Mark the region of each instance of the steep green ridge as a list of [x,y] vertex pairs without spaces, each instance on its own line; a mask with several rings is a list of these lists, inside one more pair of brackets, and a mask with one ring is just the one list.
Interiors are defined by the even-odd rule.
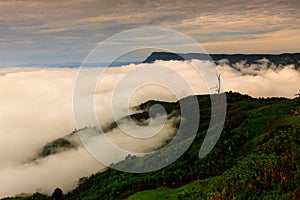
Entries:
[[[102,173],[93,174],[89,178],[81,180],[77,188],[69,193],[64,195],[64,199],[169,199],[293,199],[294,191],[300,187],[300,115],[295,116],[290,112],[293,108],[300,110],[300,103],[299,98],[294,99],[276,98],[258,99],[236,93],[229,92],[227,96],[227,114],[224,128],[221,137],[212,151],[203,159],[198,158],[198,153],[207,130],[210,118],[210,96],[197,96],[201,110],[201,119],[197,136],[188,150],[174,163],[158,171],[140,174],[127,173],[109,169]],[[171,103],[150,101],[138,107],[146,111],[153,104],[160,103],[165,107],[168,113],[180,114],[178,103]],[[39,194],[23,199],[50,199],[52,198]],[[137,120],[147,118],[147,114],[143,112],[132,116]],[[131,157],[132,162],[148,162],[146,156],[143,160]],[[117,164],[122,166],[124,161]]]

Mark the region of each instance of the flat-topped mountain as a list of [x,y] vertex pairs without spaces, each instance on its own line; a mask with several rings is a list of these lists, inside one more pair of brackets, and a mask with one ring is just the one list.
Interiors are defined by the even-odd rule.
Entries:
[[272,54],[212,54],[190,53],[184,54],[180,53],[162,52],[154,52],[142,62],[147,63],[152,63],[157,60],[165,60],[163,61],[172,60],[188,60],[192,59],[207,60],[211,60],[211,59],[216,62],[217,62],[224,59],[228,60],[228,64],[232,65],[240,61],[244,61],[248,64],[256,64],[261,63],[266,59],[270,62],[277,66],[294,65],[296,69],[299,69],[300,59],[300,53],[290,53],[276,54],[278,55]]

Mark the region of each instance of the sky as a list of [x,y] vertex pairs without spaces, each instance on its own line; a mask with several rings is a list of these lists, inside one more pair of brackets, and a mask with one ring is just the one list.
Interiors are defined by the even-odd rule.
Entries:
[[55,0],[51,1],[31,0],[0,0],[0,54],[1,66],[11,66],[34,63],[59,63],[75,61],[81,62],[98,43],[115,34],[130,29],[150,26],[173,29],[192,37],[210,53],[271,53],[276,54],[286,52],[299,52],[300,42],[299,38],[300,32],[300,2],[296,0],[258,0],[254,1],[226,0],[222,1],[216,0],[210,0],[196,1],[192,0],[168,1],[143,0],[139,1],[127,0]]

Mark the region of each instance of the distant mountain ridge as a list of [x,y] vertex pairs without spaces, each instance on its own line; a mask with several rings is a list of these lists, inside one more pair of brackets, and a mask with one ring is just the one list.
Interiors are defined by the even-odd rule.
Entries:
[[186,60],[195,59],[204,60],[208,60],[212,59],[213,61],[217,62],[223,59],[224,59],[228,60],[230,65],[231,65],[243,60],[247,62],[247,64],[258,64],[259,60],[266,59],[273,63],[277,66],[294,65],[296,69],[299,69],[300,59],[300,53],[290,53],[276,54],[278,55],[272,54],[210,54],[192,53],[188,53],[184,54],[180,53],[160,52],[154,52],[142,62],[145,63],[152,63],[156,61],[157,60],[162,60],[166,61],[171,60]]
[[113,67],[117,67],[132,64],[137,64],[141,63],[140,61],[128,62],[124,62],[114,61],[110,63],[108,62],[94,63],[90,63],[72,62],[60,63],[50,64],[52,63],[44,64],[26,64],[18,65],[18,67],[49,67],[66,68],[78,68],[82,66],[85,67],[108,67],[106,66]]
[[[135,61],[127,62],[115,61],[111,63],[104,63],[106,62],[98,63],[84,63],[84,67],[104,67],[108,66],[113,67],[117,67],[132,64],[148,63],[152,63],[158,60],[162,60],[166,61],[171,60],[189,60],[193,59],[206,60],[212,60],[216,63],[222,60],[228,60],[228,64],[232,66],[232,65],[237,63],[241,61],[246,61],[245,65],[246,64],[258,64],[262,62],[260,60],[266,59],[278,67],[293,64],[297,70],[300,68],[300,53],[294,53],[272,54],[212,54],[190,53],[184,53],[186,54],[181,53],[161,52],[153,52],[143,61]],[[18,67],[47,67],[70,68],[77,68],[83,65],[81,62],[67,62],[65,63],[57,63],[55,64],[51,63],[45,64],[26,64],[18,65]]]

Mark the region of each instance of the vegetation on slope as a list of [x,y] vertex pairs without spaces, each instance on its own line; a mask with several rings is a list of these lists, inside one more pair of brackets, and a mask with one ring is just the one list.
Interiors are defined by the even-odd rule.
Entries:
[[[174,199],[293,199],[294,191],[300,187],[300,143],[299,139],[300,133],[300,115],[295,116],[290,110],[295,109],[300,110],[300,103],[298,98],[291,100],[283,98],[254,99],[248,96],[230,92],[227,96],[228,111],[222,135],[213,150],[203,159],[198,158],[198,153],[207,130],[210,117],[210,101],[209,96],[199,96],[198,100],[201,108],[201,119],[197,136],[188,150],[174,163],[158,171],[140,174],[127,173],[109,169],[102,173],[93,174],[88,178],[82,180],[76,189],[64,195],[63,199]],[[169,113],[174,112],[180,115],[178,103],[149,101],[139,107],[146,110],[153,104],[161,103]],[[36,194],[25,199],[50,199],[52,198]],[[135,162],[142,162],[141,158],[128,158]],[[145,118],[145,113],[141,113],[140,118]],[[135,114],[135,119],[139,119],[139,115]],[[126,162],[121,162],[117,164],[121,166]],[[148,162],[146,156],[143,161]]]

